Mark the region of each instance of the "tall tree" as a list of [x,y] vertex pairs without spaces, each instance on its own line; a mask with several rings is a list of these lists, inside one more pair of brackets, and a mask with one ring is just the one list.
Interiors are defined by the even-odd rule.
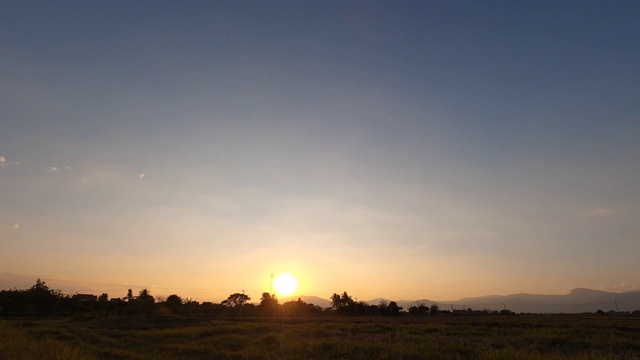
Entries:
[[179,296],[175,294],[171,294],[173,295],[168,296],[164,303],[164,304],[168,309],[174,313],[180,313],[183,307],[183,299]]
[[435,303],[433,304],[432,304],[429,310],[429,313],[433,315],[437,315],[439,312],[439,306]]
[[147,314],[152,312],[154,308],[155,299],[150,293],[148,289],[141,289],[139,294],[132,302],[132,304],[137,311],[142,314]]
[[59,300],[63,298],[63,293],[59,290],[52,290],[47,286],[45,282],[38,278],[32,287],[24,292],[26,302],[31,309],[29,310],[40,313],[46,313],[51,311],[59,302]]
[[340,295],[336,293],[334,293],[330,298],[331,302],[331,306],[336,310],[342,306],[342,303]]
[[388,306],[388,311],[389,315],[394,316],[395,316],[399,315],[401,310],[402,310],[402,307],[399,307],[395,301],[391,301]]
[[31,290],[47,292],[50,290],[45,281],[42,281],[39,277],[36,281],[36,282],[31,288]]
[[274,294],[270,294],[266,292],[264,292],[261,297],[261,299],[260,303],[258,307],[260,312],[265,313],[263,314],[273,315],[276,310],[278,306],[278,300]]
[[346,291],[341,295],[341,301],[343,306],[351,306],[354,302],[352,298],[348,295]]
[[165,301],[165,305],[166,304],[169,306],[176,306],[178,307],[183,304],[183,301],[181,297],[175,294],[171,294]]
[[143,289],[141,290],[140,290],[137,300],[153,303],[155,302],[153,295],[152,297],[148,289]]
[[236,307],[241,306],[248,302],[248,301],[252,299],[247,295],[238,293],[233,293],[235,294],[232,294],[225,300],[221,303],[223,306],[235,308]]

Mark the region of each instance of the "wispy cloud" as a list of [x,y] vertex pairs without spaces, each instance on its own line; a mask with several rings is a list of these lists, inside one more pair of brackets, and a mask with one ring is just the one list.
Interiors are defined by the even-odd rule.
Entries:
[[623,282],[619,284],[610,285],[602,287],[602,290],[606,291],[621,292],[627,291],[640,290],[640,286],[627,283],[628,282]]
[[109,172],[100,172],[102,171],[88,174],[78,180],[79,183],[86,184],[109,183],[114,183],[118,181],[118,177],[114,174]]
[[15,224],[11,227],[16,230],[18,230],[20,227],[20,225],[16,223],[17,224]]
[[603,207],[599,208],[596,208],[590,209],[584,214],[588,217],[608,217],[615,216],[615,211],[613,208],[607,207]]
[[7,167],[12,165],[19,166],[20,164],[20,162],[16,161],[11,162],[4,156],[0,156],[0,167]]
[[49,166],[48,172],[54,172],[63,171],[67,171],[73,169],[69,166],[67,166],[61,167],[51,166],[50,168]]

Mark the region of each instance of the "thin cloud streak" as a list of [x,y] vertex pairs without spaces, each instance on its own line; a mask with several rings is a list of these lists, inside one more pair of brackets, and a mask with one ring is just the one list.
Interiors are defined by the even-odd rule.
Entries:
[[602,289],[604,291],[619,292],[636,291],[640,290],[640,285],[631,284],[626,282],[622,282],[622,283],[613,285],[603,286]]
[[612,208],[608,207],[603,207],[601,208],[596,208],[588,210],[585,214],[585,216],[590,217],[612,217],[616,215],[616,211]]
[[8,167],[13,165],[14,166],[19,166],[22,164],[18,161],[15,161],[11,162],[4,156],[0,156],[0,167]]

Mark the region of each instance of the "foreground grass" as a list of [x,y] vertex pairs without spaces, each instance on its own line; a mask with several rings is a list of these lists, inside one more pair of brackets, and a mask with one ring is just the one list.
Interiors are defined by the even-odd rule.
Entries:
[[153,316],[149,317],[116,317],[61,319],[24,319],[0,320],[0,359],[235,359],[521,359],[640,359],[640,318],[552,317],[539,316],[495,317],[421,318],[371,319],[337,318],[259,319],[241,321],[194,318]]

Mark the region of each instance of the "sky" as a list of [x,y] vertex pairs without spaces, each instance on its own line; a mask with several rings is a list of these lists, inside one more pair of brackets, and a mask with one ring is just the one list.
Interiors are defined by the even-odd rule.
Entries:
[[640,2],[630,1],[2,1],[0,9],[0,289],[29,288],[38,277],[66,293],[104,293],[117,298],[146,287],[155,296],[179,295],[201,301],[221,302],[231,293],[244,291],[255,300],[270,289],[271,274],[292,273],[301,283],[296,294],[326,297],[345,291],[361,300],[376,298],[454,300],[463,297],[513,293],[564,294],[577,287],[616,291],[640,290],[640,101]]

